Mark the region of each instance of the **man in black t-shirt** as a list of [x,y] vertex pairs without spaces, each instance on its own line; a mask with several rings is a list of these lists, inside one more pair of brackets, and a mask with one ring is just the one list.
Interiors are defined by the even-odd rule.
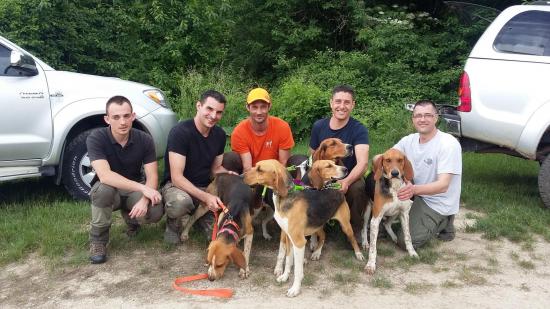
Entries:
[[[201,201],[211,210],[217,210],[221,204],[220,198],[204,191],[210,182],[212,175],[221,172],[228,172],[222,165],[223,154],[226,141],[226,135],[223,129],[216,125],[221,118],[225,108],[226,100],[222,94],[213,90],[209,90],[202,94],[200,99],[196,104],[197,111],[194,118],[180,122],[169,133],[165,158],[165,183],[161,191],[163,196],[167,222],[164,237],[166,243],[173,244],[179,244],[183,225],[182,220],[187,220]],[[198,221],[202,226],[209,238],[213,223],[212,213],[209,213]]]
[[[90,259],[93,264],[105,263],[106,259],[106,246],[108,242],[112,211],[120,209],[123,217],[128,226],[127,235],[132,238],[137,233],[140,224],[155,222],[159,221],[163,214],[163,209],[160,205],[162,195],[157,191],[158,183],[157,163],[153,139],[147,133],[131,128],[135,117],[130,101],[122,96],[116,96],[109,99],[106,105],[106,114],[103,118],[109,126],[105,128],[99,128],[93,131],[87,138],[87,149],[91,164],[96,172],[90,193],[92,216],[90,234]],[[145,180],[142,175],[142,167],[145,174]]]

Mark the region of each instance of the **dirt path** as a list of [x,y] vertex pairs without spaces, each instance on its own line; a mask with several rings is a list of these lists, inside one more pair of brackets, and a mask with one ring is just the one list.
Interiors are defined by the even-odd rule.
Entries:
[[320,261],[310,262],[305,266],[305,277],[300,296],[290,299],[285,296],[289,283],[277,284],[273,274],[277,243],[264,244],[257,238],[253,247],[251,261],[251,277],[246,280],[239,279],[237,270],[232,266],[220,282],[201,281],[188,286],[197,288],[232,287],[236,292],[230,300],[185,295],[170,286],[174,278],[204,271],[204,249],[191,245],[183,245],[173,252],[136,251],[132,256],[113,254],[107,264],[99,265],[86,265],[75,268],[67,267],[50,272],[42,259],[32,256],[23,263],[10,264],[2,268],[0,274],[0,308],[38,307],[49,308],[176,308],[203,308],[217,306],[240,308],[366,308],[372,306],[384,308],[550,308],[550,243],[538,239],[530,250],[509,241],[486,241],[479,234],[463,233],[466,222],[463,211],[456,221],[460,231],[454,241],[446,243],[437,242],[433,247],[419,250],[422,260],[421,264],[406,258],[404,253],[387,240],[380,241],[377,274],[368,277],[361,271],[365,263],[353,260],[351,250],[342,242],[329,241]]

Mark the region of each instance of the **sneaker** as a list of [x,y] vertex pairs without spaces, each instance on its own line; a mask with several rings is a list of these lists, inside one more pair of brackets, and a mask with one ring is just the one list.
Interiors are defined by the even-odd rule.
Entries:
[[168,225],[167,224],[164,235],[164,239],[165,243],[172,245],[177,245],[181,244],[180,235],[171,229],[170,229]]
[[455,238],[454,219],[455,215],[450,215],[449,218],[447,226],[437,235],[438,239],[442,241],[450,241],[454,239]]
[[126,234],[128,237],[129,238],[135,238],[138,233],[140,229],[140,225],[136,224],[131,224],[133,225],[129,225],[127,229]]
[[105,262],[107,258],[106,255],[106,245],[101,243],[91,243],[90,248],[90,259],[92,264],[101,264]]

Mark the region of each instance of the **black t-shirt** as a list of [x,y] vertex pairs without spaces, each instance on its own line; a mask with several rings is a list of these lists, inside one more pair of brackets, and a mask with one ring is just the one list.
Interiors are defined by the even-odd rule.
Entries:
[[[86,142],[88,154],[91,161],[103,159],[109,163],[111,171],[115,172],[128,179],[138,182],[143,182],[142,165],[156,161],[156,156],[154,143],[152,138],[149,134],[133,128],[131,129],[128,141],[123,148],[114,138],[109,127],[95,129],[88,137]],[[92,186],[98,179],[96,175],[92,181]]]
[[[324,118],[316,121],[312,128],[310,142],[310,147],[315,150],[317,149],[322,141],[328,138],[338,138],[345,143],[350,144],[354,147],[359,144],[369,144],[368,131],[366,127],[357,120],[351,117],[344,127],[337,130],[332,130],[330,127],[330,118]],[[357,163],[355,153],[351,156],[343,159],[343,162],[346,168],[350,171],[354,168]]]
[[171,180],[170,175],[169,152],[174,152],[186,157],[186,161],[183,176],[193,184],[198,187],[206,187],[210,182],[212,164],[217,156],[223,154],[226,141],[226,135],[223,129],[217,126],[213,126],[209,134],[206,138],[199,132],[194,123],[193,119],[180,122],[172,128],[168,136],[167,149],[165,155],[165,182]]

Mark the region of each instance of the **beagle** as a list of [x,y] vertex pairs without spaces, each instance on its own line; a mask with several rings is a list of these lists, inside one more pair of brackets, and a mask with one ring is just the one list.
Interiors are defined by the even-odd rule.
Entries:
[[[278,276],[277,282],[287,282],[293,263],[295,268],[294,281],[286,296],[293,297],[299,294],[303,277],[303,269],[306,240],[305,236],[317,233],[319,237],[317,247],[311,256],[319,256],[325,239],[323,225],[331,219],[337,219],[353,248],[357,259],[364,260],[363,256],[353,234],[350,222],[350,211],[343,194],[337,190],[328,189],[322,190],[325,185],[331,181],[343,178],[347,173],[347,169],[329,160],[319,160],[314,163],[308,174],[313,187],[318,190],[294,190],[295,186],[289,173],[277,160],[265,160],[257,163],[255,167],[244,174],[244,183],[251,185],[263,185],[272,189],[275,208],[274,216],[284,235],[282,234],[275,272]],[[286,254],[286,265],[283,273],[282,264]]]
[[[253,237],[253,229],[251,213],[254,207],[253,202],[253,194],[251,188],[242,182],[242,177],[236,175],[223,173],[217,175],[206,190],[209,194],[218,195],[228,210],[228,213],[221,212],[217,222],[218,226],[218,232],[215,238],[210,243],[208,247],[207,259],[208,269],[208,279],[213,281],[221,278],[230,262],[234,263],[240,268],[239,276],[244,279],[248,277],[250,273],[249,268],[249,259]],[[209,211],[207,207],[201,204],[196,210],[185,226],[180,237],[182,241],[187,241],[189,231],[194,222]],[[237,248],[238,242],[244,237],[244,253]]]
[[[405,185],[406,181],[411,181],[413,177],[413,169],[411,163],[401,151],[391,148],[377,158],[374,164],[374,178],[375,182],[374,199],[372,218],[370,222],[370,244],[368,261],[365,267],[365,271],[371,275],[375,273],[377,251],[376,246],[379,227],[381,220],[385,217],[389,217],[384,221],[384,226],[394,242],[397,242],[397,237],[390,226],[399,215],[404,236],[407,251],[410,256],[419,257],[413,248],[409,228],[409,212],[413,202],[410,200],[403,201],[398,199],[397,194],[398,190]],[[367,227],[368,221],[365,221],[365,231]]]

